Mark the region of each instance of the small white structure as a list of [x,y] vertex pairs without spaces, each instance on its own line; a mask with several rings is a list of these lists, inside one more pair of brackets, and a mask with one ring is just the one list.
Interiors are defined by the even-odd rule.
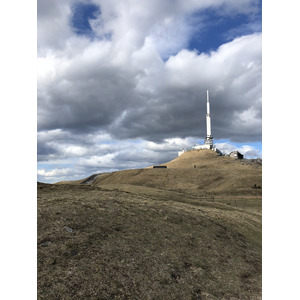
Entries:
[[221,151],[216,148],[213,144],[213,138],[211,134],[211,126],[210,109],[209,96],[209,92],[207,89],[207,105],[206,122],[206,126],[207,132],[206,136],[204,140],[204,144],[202,145],[196,145],[190,148],[182,149],[182,150],[178,152],[178,156],[182,155],[184,152],[192,150],[200,149],[204,149],[213,150],[221,154]]
[[244,155],[240,153],[240,152],[236,150],[237,151],[233,151],[228,155],[231,157],[237,159],[243,159]]

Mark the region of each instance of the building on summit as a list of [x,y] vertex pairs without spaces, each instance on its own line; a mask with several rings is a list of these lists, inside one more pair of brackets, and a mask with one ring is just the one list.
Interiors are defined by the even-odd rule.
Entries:
[[229,155],[231,157],[237,159],[243,159],[243,154],[239,153],[241,152],[236,151],[232,151]]

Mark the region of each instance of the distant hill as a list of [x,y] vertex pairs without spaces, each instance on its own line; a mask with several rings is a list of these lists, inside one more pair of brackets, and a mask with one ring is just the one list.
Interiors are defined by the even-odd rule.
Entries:
[[166,169],[158,169],[151,167],[143,169],[138,169],[126,170],[103,174],[93,175],[87,178],[72,183],[85,183],[95,186],[130,184],[129,185],[152,187],[168,190],[182,192],[201,197],[213,196],[218,197],[261,197],[262,175],[262,167],[261,160],[241,160],[232,158],[228,156],[221,156],[211,150],[192,150],[185,153],[169,162],[165,163]]

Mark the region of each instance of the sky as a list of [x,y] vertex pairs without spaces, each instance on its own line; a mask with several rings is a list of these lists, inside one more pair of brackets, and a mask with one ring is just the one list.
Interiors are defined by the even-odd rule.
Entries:
[[205,116],[206,112],[206,89],[210,94],[212,133],[215,145],[225,154],[237,149],[248,158],[262,157],[262,1],[250,0],[175,0],[157,1],[125,0],[121,2],[113,0],[80,1],[60,0],[38,0],[37,7],[37,175],[38,181],[51,183],[63,180],[77,180],[93,174],[132,168],[141,168],[166,162],[174,158],[182,148],[202,144],[206,134]]

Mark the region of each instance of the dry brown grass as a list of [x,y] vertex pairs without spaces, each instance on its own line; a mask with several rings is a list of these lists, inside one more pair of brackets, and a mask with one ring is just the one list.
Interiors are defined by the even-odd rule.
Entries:
[[38,299],[261,299],[261,190],[252,188],[254,184],[261,186],[261,166],[255,163],[236,161],[228,157],[217,156],[213,151],[202,150],[189,152],[166,164],[168,169],[152,169],[128,170],[99,175],[90,185],[79,184],[84,180],[56,185],[38,184]]
[[261,199],[261,189],[253,188],[256,186],[262,187],[262,165],[245,160],[238,160],[225,156],[220,156],[215,152],[211,150],[193,150],[187,152],[173,160],[162,165],[167,165],[167,169],[157,169],[149,168],[143,169],[127,170],[99,175],[91,185],[100,186],[110,184],[126,184],[151,187],[167,190],[187,193],[199,197],[207,198],[213,196],[220,199],[249,198],[257,198]]
[[80,185],[50,185],[38,184],[38,299],[259,299],[261,292],[261,215],[217,203],[206,202],[181,194],[167,191],[161,192],[150,188],[144,193],[124,186],[124,190],[110,189]]

